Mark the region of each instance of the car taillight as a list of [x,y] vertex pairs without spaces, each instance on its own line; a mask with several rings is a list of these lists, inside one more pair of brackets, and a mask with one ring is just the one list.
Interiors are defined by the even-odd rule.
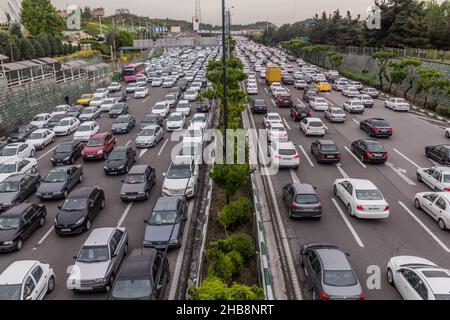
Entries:
[[307,129],[311,129],[311,126],[309,125],[308,124]]
[[293,99],[290,99],[289,102],[291,104],[293,104]]
[[365,294],[363,293],[361,293],[359,299],[360,300],[365,300]]
[[370,157],[374,155],[370,152],[366,151],[365,153],[367,157]]
[[388,204],[386,207],[385,205],[384,211],[388,211],[390,208]]
[[310,117],[311,116],[311,112],[308,112],[307,116]]
[[275,154],[275,158],[280,159],[281,159],[281,156],[277,154]]
[[301,157],[297,154],[298,155],[294,155],[293,158],[296,158],[294,159],[299,158]]
[[364,211],[364,207],[361,205],[357,205],[357,208],[355,208],[359,211]]
[[319,154],[319,158],[323,159],[324,157],[325,159],[325,155],[321,154]]
[[322,290],[319,295],[320,295],[320,299],[323,301],[327,301],[331,299],[330,298],[328,295],[326,295]]
[[379,133],[377,132],[381,131],[377,128],[373,128],[373,132],[375,133]]
[[317,208],[322,209],[322,207],[323,207],[321,203],[320,202],[317,206]]
[[278,103],[282,103],[283,101],[283,99],[279,98],[278,97],[278,101],[277,99]]
[[388,157],[388,152],[384,152],[383,155],[384,157]]
[[336,156],[336,158],[340,159],[341,158],[341,154],[339,153],[338,153],[334,156]]
[[444,188],[443,191],[450,191],[450,188]]

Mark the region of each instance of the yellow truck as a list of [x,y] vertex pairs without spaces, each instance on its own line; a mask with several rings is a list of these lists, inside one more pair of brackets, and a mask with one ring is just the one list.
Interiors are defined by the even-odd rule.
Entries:
[[268,85],[269,85],[275,82],[281,82],[282,76],[281,72],[281,68],[278,66],[268,66],[266,70],[266,81]]

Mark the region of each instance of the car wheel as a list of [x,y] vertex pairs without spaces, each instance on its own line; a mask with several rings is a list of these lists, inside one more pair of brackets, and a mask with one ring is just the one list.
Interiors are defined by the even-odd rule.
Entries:
[[414,201],[414,207],[417,209],[421,209],[420,201],[416,198]]
[[149,194],[148,189],[145,193],[145,197],[144,195],[145,200],[148,200],[149,198]]
[[109,280],[107,285],[105,287],[105,291],[108,292],[110,291],[114,282],[115,278],[115,277],[114,273],[112,273]]
[[51,142],[54,143],[55,141],[55,137],[52,137],[52,138]]
[[105,207],[105,198],[103,198],[101,202],[101,209],[104,209]]
[[41,217],[39,221],[39,227],[43,227],[45,225],[45,221],[46,221],[45,217]]
[[393,286],[394,284],[393,273],[391,269],[389,268],[388,267],[386,274],[386,279],[389,284]]
[[130,166],[126,165],[125,170],[126,173],[128,173],[129,169],[129,167]]
[[34,165],[31,169],[31,173],[36,173],[36,168]]
[[47,293],[51,293],[54,290],[55,286],[55,280],[54,276],[51,276],[48,281],[47,286]]
[[88,217],[85,223],[85,231],[89,231],[91,227],[91,222],[89,218]]
[[66,135],[70,135],[71,134],[71,130],[69,129],[66,133]]
[[79,177],[79,182],[81,183],[83,180],[83,176],[81,173]]
[[360,156],[360,160],[363,164],[365,161],[365,159],[363,154],[361,154]]
[[23,245],[23,241],[22,239],[18,239],[16,245],[16,250],[19,251],[22,249]]
[[35,152],[33,149],[30,153],[30,158],[34,157],[35,153]]
[[69,161],[71,163],[69,164],[74,164],[75,162],[75,160],[72,156]]
[[446,130],[445,135],[446,138],[450,138],[450,133],[448,130],[447,132]]
[[348,204],[347,209],[347,213],[348,211],[349,216],[354,217],[355,215],[353,212],[352,208],[350,204]]
[[447,230],[447,228],[445,222],[441,217],[438,221],[439,228],[442,230]]
[[422,182],[423,182],[422,178],[420,174],[416,174],[417,181],[421,183]]
[[333,188],[333,192],[336,197],[337,197],[337,189],[336,184]]
[[292,209],[290,208],[289,207],[288,214],[289,219],[292,219]]

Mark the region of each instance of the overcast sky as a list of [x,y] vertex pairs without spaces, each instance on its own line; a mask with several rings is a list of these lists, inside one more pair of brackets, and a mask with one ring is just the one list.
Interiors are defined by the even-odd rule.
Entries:
[[[331,12],[338,8],[344,13],[349,9],[355,17],[358,13],[364,18],[366,15],[366,10],[369,5],[373,4],[373,0],[226,0],[226,7],[235,6],[232,11],[233,23],[242,24],[259,21],[269,21],[278,25],[295,22],[308,18],[313,17],[315,13],[320,13],[324,11]],[[69,4],[76,4],[82,6],[98,7],[103,6],[107,15],[113,14],[117,8],[128,8],[134,14],[148,16],[152,18],[171,18],[191,21],[195,11],[195,0],[131,0],[127,1],[119,0],[52,0],[52,3],[59,9],[65,8]],[[219,24],[221,20],[221,0],[201,0],[201,10],[202,22],[215,24]]]

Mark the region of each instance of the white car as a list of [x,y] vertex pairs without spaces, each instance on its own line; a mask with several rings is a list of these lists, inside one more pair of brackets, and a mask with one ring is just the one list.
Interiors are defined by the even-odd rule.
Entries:
[[187,100],[180,100],[177,105],[175,111],[175,112],[179,112],[185,115],[185,116],[189,116],[191,112],[191,103]]
[[93,98],[89,104],[89,106],[94,107],[100,107],[102,103],[103,103],[106,98],[107,100],[107,94],[101,93],[96,93]]
[[191,127],[196,127],[200,128],[204,131],[206,130],[208,121],[207,116],[205,113],[195,113],[192,118],[191,123]]
[[188,199],[194,198],[196,194],[197,185],[199,174],[199,165],[195,163],[195,158],[191,156],[177,156],[172,162],[165,176],[162,188],[162,197],[180,196],[184,196]]
[[55,135],[54,131],[47,129],[38,129],[31,133],[27,140],[25,141],[29,144],[32,144],[35,148],[37,150],[43,149],[49,144],[55,141]]
[[164,136],[164,132],[163,128],[158,125],[151,125],[141,128],[135,140],[135,144],[137,148],[145,148],[152,147],[156,146],[157,143],[162,140]]
[[138,79],[136,82],[136,89],[140,87],[146,87],[147,85],[147,80],[145,79]]
[[359,90],[356,87],[348,86],[342,90],[342,95],[345,96],[350,97],[354,97],[360,94]]
[[434,219],[438,222],[439,228],[442,230],[446,230],[450,228],[450,192],[422,192],[415,195],[414,206],[418,209],[422,210],[428,214]]
[[362,114],[365,110],[365,109],[364,105],[362,101],[358,99],[354,99],[344,102],[343,107],[343,109],[349,112],[350,113],[358,113]]
[[194,101],[196,100],[198,95],[198,91],[193,89],[188,89],[184,94],[183,98],[186,100],[190,101]]
[[78,140],[83,142],[87,142],[89,139],[100,131],[100,128],[97,122],[93,121],[87,121],[83,123],[79,126],[73,137],[74,140]]
[[283,124],[277,123],[273,123],[275,124],[270,125],[266,128],[267,134],[267,139],[269,142],[278,141],[284,141],[282,142],[288,141],[288,134]]
[[106,96],[108,93],[109,92],[107,88],[97,88],[94,93],[94,96]]
[[134,98],[146,98],[149,94],[149,89],[146,87],[137,87],[134,93]]
[[355,216],[362,219],[372,219],[387,218],[389,215],[389,206],[381,193],[375,185],[370,180],[347,178],[343,179],[339,179],[335,180],[333,188],[334,195],[340,199],[346,207],[347,211],[350,216]]
[[316,118],[311,117],[307,118],[304,118],[300,123],[300,129],[304,134],[306,136],[313,135],[320,136],[324,136],[326,132],[326,130],[325,126],[320,118]]
[[108,98],[103,101],[103,102],[100,106],[100,111],[103,112],[109,112],[113,105],[119,102],[120,99],[118,98]]
[[270,86],[270,90],[272,93],[278,88],[283,88],[281,84],[282,83],[276,82],[272,83]]
[[158,78],[154,78],[156,79],[153,79],[151,83],[151,87],[159,87],[161,86],[163,82],[162,79]]
[[5,146],[0,153],[0,164],[14,158],[30,158],[34,157],[35,153],[35,147],[31,144],[24,142],[26,143],[11,143]]
[[363,89],[363,84],[362,86],[361,82],[355,81],[349,81],[348,85],[352,87],[354,87],[359,91]]
[[134,93],[137,87],[136,83],[134,82],[133,82],[129,84],[128,85],[126,89],[126,93]]
[[70,106],[68,105],[57,105],[53,110],[51,114],[52,117],[55,116],[65,115],[70,109]]
[[11,176],[16,174],[31,173],[35,173],[37,169],[37,160],[34,158],[14,158],[7,161],[0,165],[0,183],[6,179]]
[[274,141],[270,146],[269,151],[270,149],[271,162],[273,165],[277,165],[279,167],[290,167],[296,169],[300,166],[300,158],[298,153],[293,142],[289,141],[281,142],[283,141]]
[[58,123],[53,129],[54,132],[56,136],[63,135],[69,135],[77,130],[81,123],[77,118],[73,117],[66,117],[62,119],[58,122]]
[[250,94],[254,95],[258,94],[258,89],[256,84],[254,85],[252,85],[248,84],[246,90],[248,94]]
[[332,107],[330,106],[325,112],[324,116],[327,119],[331,122],[345,122],[346,118],[346,115],[342,108],[338,107]]
[[164,102],[157,102],[154,106],[151,112],[151,114],[158,115],[164,118],[165,117],[167,116],[170,110],[170,109],[169,105]]
[[194,143],[192,144],[202,143],[203,141],[203,130],[199,127],[192,126],[188,127],[183,137],[182,143]]
[[108,91],[111,92],[116,92],[121,90],[121,84],[118,82],[112,82],[107,88]]
[[49,122],[51,118],[51,114],[47,113],[40,113],[33,117],[32,122],[31,120],[30,125],[32,125],[38,128],[42,128],[46,127]]
[[450,191],[450,167],[432,167],[430,168],[418,168],[416,172],[416,176],[418,181],[424,183],[429,186],[432,190],[437,191]]
[[373,98],[369,95],[365,94],[361,94],[357,96],[354,98],[361,100],[364,106],[370,108],[374,106],[374,102]]
[[263,118],[264,123],[265,127],[267,127],[276,123],[284,124],[283,123],[281,116],[277,113],[267,113]]
[[448,269],[443,268],[428,260],[420,257],[410,256],[396,256],[389,259],[386,270],[386,278],[388,283],[395,286],[404,300],[450,300],[450,273]]
[[325,75],[320,73],[316,74],[312,76],[312,80],[317,83],[320,82],[326,82],[327,80]]
[[0,275],[0,300],[42,300],[45,296],[53,291],[55,287],[55,275],[52,267],[48,264],[42,263],[36,260],[18,260],[10,264]]
[[177,99],[177,95],[175,94],[168,94],[164,97],[163,101],[167,104],[168,104],[170,108],[175,107]]
[[166,124],[166,130],[169,131],[180,130],[184,128],[185,124],[185,117],[182,113],[176,112],[175,112],[171,114],[170,115],[167,119]]
[[96,107],[87,107],[83,109],[82,110],[78,120],[83,121],[92,121],[100,117],[101,116],[101,112],[100,108]]
[[410,107],[409,103],[404,99],[402,98],[390,98],[387,100],[385,100],[385,107],[392,109],[394,111],[409,111]]
[[310,99],[309,104],[311,108],[315,111],[326,111],[328,108],[328,104],[326,100],[323,98],[318,97]]
[[289,95],[289,92],[283,87],[279,88],[275,88],[273,92],[273,97],[276,98],[283,96]]

